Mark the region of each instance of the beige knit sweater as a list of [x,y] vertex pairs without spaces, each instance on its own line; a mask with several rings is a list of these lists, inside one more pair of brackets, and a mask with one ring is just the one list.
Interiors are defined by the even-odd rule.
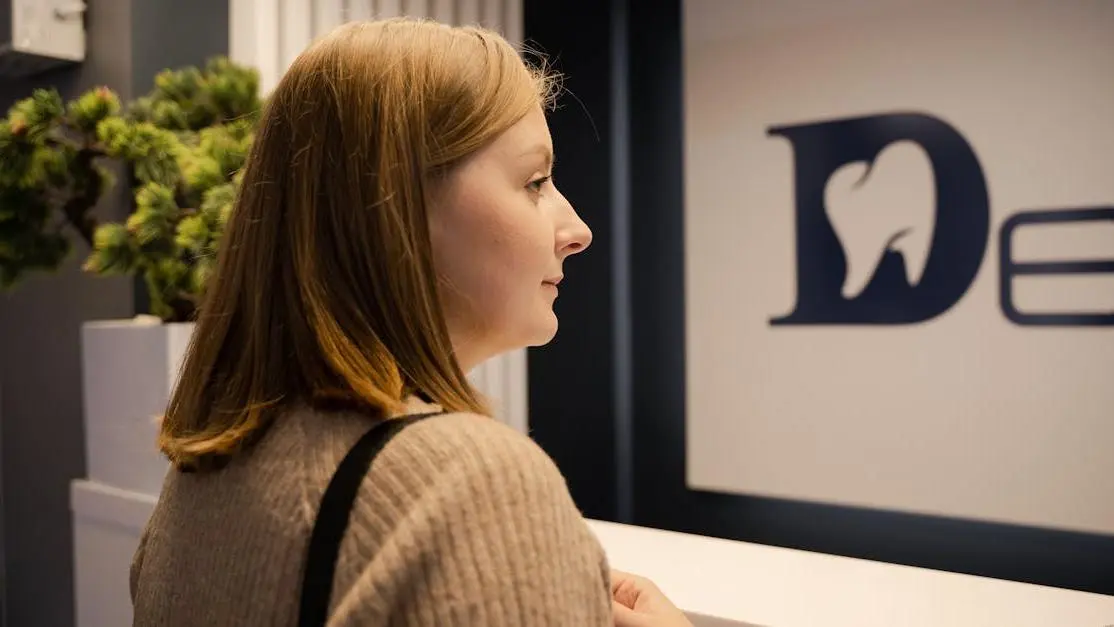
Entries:
[[[359,494],[341,550],[334,582],[330,626],[523,626],[600,627],[612,625],[608,568],[603,552],[570,497],[561,474],[545,453],[526,437],[490,418],[461,414],[436,416],[405,428],[377,457]],[[131,580],[136,627],[295,625],[305,551],[320,498],[339,461],[371,424],[357,415],[323,415],[304,410],[279,420],[256,446],[220,471],[203,475],[170,472],[133,562]]]

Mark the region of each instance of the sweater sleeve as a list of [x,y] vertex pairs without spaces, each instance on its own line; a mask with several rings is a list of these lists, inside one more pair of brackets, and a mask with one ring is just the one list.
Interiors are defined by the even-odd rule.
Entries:
[[357,501],[342,550],[329,625],[336,627],[374,624],[415,626],[536,627],[611,627],[612,621],[607,562],[602,550],[572,501],[564,480],[550,458],[528,438],[490,419],[456,414],[432,419],[406,429],[377,459]]

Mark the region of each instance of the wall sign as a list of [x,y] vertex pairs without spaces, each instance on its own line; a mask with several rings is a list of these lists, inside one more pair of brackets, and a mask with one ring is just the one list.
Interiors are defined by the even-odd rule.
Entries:
[[1098,2],[829,2],[805,9],[797,3],[690,1],[684,2],[687,476],[690,488],[1045,527],[1114,534],[1114,385],[1114,117],[1108,104],[1114,101],[1114,4]]

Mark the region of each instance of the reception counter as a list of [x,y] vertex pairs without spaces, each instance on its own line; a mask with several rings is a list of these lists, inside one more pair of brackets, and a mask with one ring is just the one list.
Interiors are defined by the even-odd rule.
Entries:
[[[755,626],[790,627],[1102,627],[1114,625],[1114,597],[981,578],[595,521],[589,521],[615,567],[652,578],[701,627]],[[131,624],[131,611],[128,590],[128,570],[140,533],[156,501],[154,496],[124,491],[80,479],[71,485],[71,508],[74,516],[75,588],[78,627],[99,627]]]
[[590,524],[607,551],[613,567],[652,578],[682,609],[688,611],[697,627],[756,626],[795,627],[1114,627],[1114,597],[766,546],[594,521]]

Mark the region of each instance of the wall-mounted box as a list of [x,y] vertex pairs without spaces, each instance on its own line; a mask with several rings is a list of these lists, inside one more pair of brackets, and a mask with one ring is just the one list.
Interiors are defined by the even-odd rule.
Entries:
[[28,77],[61,66],[80,62],[85,59],[86,41],[84,18],[86,6],[84,2],[73,0],[0,0],[0,77],[9,78]]

